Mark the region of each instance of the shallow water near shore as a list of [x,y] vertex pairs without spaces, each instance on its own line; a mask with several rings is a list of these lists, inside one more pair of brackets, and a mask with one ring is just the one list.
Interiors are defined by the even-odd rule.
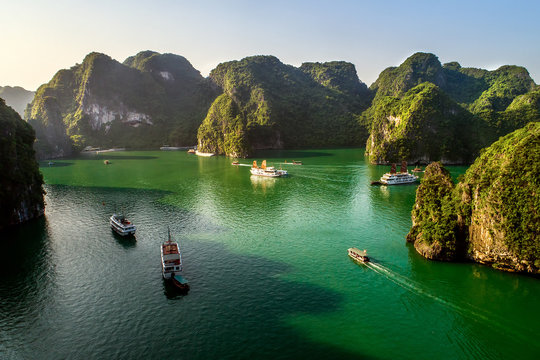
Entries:
[[[538,358],[540,351],[536,338],[540,332],[540,284],[537,279],[498,271],[477,264],[432,262],[423,258],[404,240],[411,224],[410,215],[417,185],[369,186],[389,168],[367,164],[362,149],[263,151],[256,158],[290,171],[288,178],[268,179],[250,176],[248,166],[231,166],[232,160],[224,157],[201,158],[182,151],[119,152],[54,161],[54,165],[41,164],[46,184],[46,217],[2,234],[0,245],[0,359],[116,358],[259,359],[321,358],[442,359]],[[168,225],[183,250],[184,275],[192,288],[184,297],[162,280],[160,268],[160,243],[166,239]],[[124,239],[112,233],[107,219],[115,211],[124,212],[137,226],[136,239]],[[347,257],[348,247],[367,249],[373,263],[359,266]],[[448,167],[454,177],[465,172],[466,167]],[[304,165],[291,165],[292,160],[301,160]],[[251,165],[252,159],[239,162]]]

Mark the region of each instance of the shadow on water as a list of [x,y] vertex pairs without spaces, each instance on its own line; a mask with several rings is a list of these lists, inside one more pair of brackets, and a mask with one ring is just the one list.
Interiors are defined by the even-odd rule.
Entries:
[[[152,358],[229,359],[248,358],[267,359],[328,358],[351,359],[362,358],[362,354],[311,340],[308,335],[287,324],[294,316],[331,314],[342,309],[344,299],[338,292],[317,285],[286,280],[281,277],[294,270],[290,265],[261,256],[233,253],[226,245],[212,241],[189,240],[201,232],[219,237],[222,230],[197,214],[158,202],[165,193],[160,191],[84,188],[61,186],[48,186],[48,222],[42,219],[19,229],[0,244],[0,296],[2,303],[0,322],[0,338],[9,342],[9,350],[23,358],[39,349],[41,359],[78,357],[90,359],[111,358]],[[181,239],[184,264],[183,274],[190,283],[190,292],[184,296],[169,291],[163,282],[159,262],[159,245],[165,237],[166,225],[171,225],[174,235]],[[133,199],[131,210],[141,236],[135,247],[115,240],[131,251],[115,251],[116,243],[107,240],[111,230],[108,222],[109,210],[101,202],[104,197],[113,202],[121,201],[128,195]],[[75,211],[81,220],[65,221]],[[85,237],[70,236],[84,231]],[[55,253],[51,255],[50,244],[54,245]],[[0,345],[0,358],[4,351]]]
[[133,248],[136,246],[137,242],[136,235],[132,235],[122,236],[117,233],[113,230],[111,228],[111,232],[117,243],[121,245],[123,248],[128,249]]
[[307,151],[293,150],[257,150],[252,158],[252,159],[265,157],[272,158],[278,158],[285,157],[292,160],[293,158],[296,159],[310,158],[319,157],[327,157],[334,156],[333,154],[326,152]]
[[51,263],[52,252],[49,241],[47,220],[44,216],[18,226],[0,231],[0,297],[1,301],[0,320],[0,333],[6,321],[11,321],[15,323],[28,321],[32,322],[40,313],[50,295],[54,285],[53,281],[55,277],[54,267]]
[[92,156],[87,156],[77,159],[97,160],[95,159],[102,160],[109,159],[122,160],[147,160],[158,159],[158,157],[156,156],[142,155],[114,155],[110,153],[105,153],[107,154],[100,154]]
[[64,167],[71,166],[75,163],[71,162],[63,162],[65,161],[53,162],[52,164],[48,164],[50,163],[46,161],[44,163],[43,161],[39,162],[39,168],[45,168],[49,167],[51,168],[60,167]]
[[[223,359],[249,358],[266,359],[322,358],[354,359],[362,356],[357,353],[351,353],[339,348],[311,341],[287,325],[285,320],[292,316],[307,314],[326,314],[339,310],[343,301],[342,296],[331,290],[316,285],[285,280],[279,277],[292,270],[289,265],[259,256],[235,254],[231,252],[222,244],[202,242],[190,243],[189,250],[183,251],[184,267],[183,275],[189,280],[190,290],[187,295],[180,295],[164,283],[165,293],[167,300],[182,300],[173,312],[168,314],[158,311],[163,318],[182,318],[183,326],[193,329],[187,333],[171,335],[171,343],[178,343],[188,357],[198,359],[215,358],[217,353]],[[172,355],[162,350],[165,341],[159,341],[148,345],[146,356]],[[205,261],[193,261],[196,253],[204,255]]]

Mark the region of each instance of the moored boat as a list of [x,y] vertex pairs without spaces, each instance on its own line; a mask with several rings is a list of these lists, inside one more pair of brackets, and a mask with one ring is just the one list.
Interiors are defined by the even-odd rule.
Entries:
[[366,263],[370,261],[369,257],[367,255],[366,256],[367,252],[366,250],[362,251],[354,247],[348,249],[348,254],[353,260],[358,261],[364,263]]
[[234,161],[233,160],[232,165],[238,165],[241,164],[237,161]]
[[126,218],[123,214],[121,215],[117,214],[113,214],[110,218],[110,224],[112,229],[121,236],[125,236],[134,235],[136,231],[136,226],[126,219]]
[[173,241],[170,234],[170,229],[168,232],[168,240],[163,243],[161,247],[161,255],[162,275],[164,279],[169,280],[180,290],[188,292],[189,288],[189,283],[181,276],[182,266],[182,258],[178,243]]
[[215,156],[215,153],[209,153],[201,152],[197,150],[195,152],[196,155],[204,157],[210,157]]
[[279,170],[274,167],[267,167],[266,164],[266,160],[263,160],[263,161],[260,167],[257,166],[257,161],[255,160],[250,170],[251,174],[253,175],[269,177],[280,177],[288,175],[288,171],[280,169]]
[[299,161],[293,160],[293,163],[291,164],[296,165],[303,165],[302,161]]
[[418,177],[408,172],[406,162],[402,162],[400,172],[396,172],[396,164],[392,164],[391,170],[389,173],[385,173],[380,179],[379,182],[383,185],[393,185],[408,184],[416,182],[418,179]]
[[195,154],[196,150],[195,152],[195,149],[192,148],[187,151],[189,154]]

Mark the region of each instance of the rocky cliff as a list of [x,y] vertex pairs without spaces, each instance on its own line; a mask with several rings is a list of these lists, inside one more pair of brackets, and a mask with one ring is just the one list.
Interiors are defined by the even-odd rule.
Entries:
[[[418,189],[416,202],[413,211],[413,227],[407,239],[414,243],[418,251],[427,257],[442,260],[459,258],[461,252],[437,251],[425,247],[422,243],[428,243],[426,235],[434,228],[440,229],[438,236],[439,242],[456,245],[444,245],[446,249],[464,249],[463,256],[473,261],[491,265],[497,269],[540,274],[540,192],[540,122],[533,122],[499,140],[482,152],[455,187],[450,183],[447,175],[437,177],[428,172]],[[442,216],[434,216],[430,214],[442,214]],[[442,170],[435,173],[443,174]]]
[[49,83],[41,86],[26,114],[26,118],[36,130],[38,140],[36,148],[40,157],[64,156],[87,145],[108,147],[112,146],[144,148],[161,146],[165,143],[172,145],[193,145],[196,141],[196,131],[217,92],[184,57],[146,51],[129,58],[122,64],[103,54],[93,53],[86,56],[83,62],[67,70],[60,70]]
[[32,100],[35,94],[33,91],[29,91],[21,87],[17,86],[13,87],[9,86],[0,86],[0,98],[3,98],[8,106],[12,107],[21,117],[24,116],[24,112],[27,106]]
[[[529,122],[540,120],[538,116],[540,106],[533,100],[537,95],[537,87],[525,68],[514,66],[504,66],[494,71],[471,68],[463,68],[456,62],[442,65],[434,54],[416,53],[399,66],[385,69],[371,88],[376,94],[371,107],[364,113],[365,123],[371,124],[370,137],[366,146],[366,152],[371,162],[380,164],[405,160],[414,163],[425,163],[440,160],[444,163],[469,163],[478,153],[479,149],[489,145],[502,136],[523,126]],[[396,119],[400,119],[400,126],[395,126]],[[422,91],[418,91],[418,86],[423,86]]]
[[450,261],[458,258],[462,247],[462,239],[458,239],[458,217],[455,210],[453,198],[454,185],[449,172],[438,162],[433,162],[426,167],[423,179],[416,192],[416,200],[412,212],[412,227],[407,237],[407,241],[413,243],[415,248],[420,254],[429,259],[443,260]]
[[248,156],[253,150],[267,148],[318,147],[342,145],[359,145],[367,139],[367,128],[361,124],[360,114],[368,105],[372,95],[365,85],[358,80],[354,66],[346,62],[316,63],[307,63],[298,68],[281,63],[278,59],[272,56],[254,56],[238,61],[233,61],[221,64],[210,73],[210,79],[222,90],[223,95],[216,99],[198,132],[198,146],[201,151],[240,157]]
[[14,110],[6,105],[3,99],[0,99],[0,218],[0,229],[23,222],[42,215],[44,210],[43,190],[42,188],[43,180],[36,161],[33,146],[35,138],[34,130],[25,122],[20,117]]
[[441,161],[445,163],[470,163],[474,159],[473,155],[479,150],[479,121],[466,110],[459,105],[438,87],[430,82],[424,82],[405,92],[401,98],[391,97],[380,98],[366,113],[371,119],[371,133],[366,145],[366,151],[369,155],[371,162],[380,164],[401,162],[404,158],[411,163],[429,163],[433,161]]

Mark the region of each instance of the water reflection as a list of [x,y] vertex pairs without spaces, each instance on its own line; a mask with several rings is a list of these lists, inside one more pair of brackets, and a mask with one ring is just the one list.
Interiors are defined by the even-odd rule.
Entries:
[[9,324],[26,323],[33,323],[47,305],[54,293],[56,274],[54,264],[52,260],[54,256],[48,237],[48,223],[45,216],[22,225],[2,231],[0,235],[0,295],[1,303],[0,330],[14,330]]
[[128,249],[133,248],[136,246],[137,242],[136,235],[122,236],[118,234],[113,230],[111,229],[113,236],[118,244],[120,244],[123,248]]
[[264,192],[268,189],[273,188],[275,185],[277,180],[276,178],[260,176],[255,175],[251,175],[250,178],[252,185],[254,189],[261,188]]

